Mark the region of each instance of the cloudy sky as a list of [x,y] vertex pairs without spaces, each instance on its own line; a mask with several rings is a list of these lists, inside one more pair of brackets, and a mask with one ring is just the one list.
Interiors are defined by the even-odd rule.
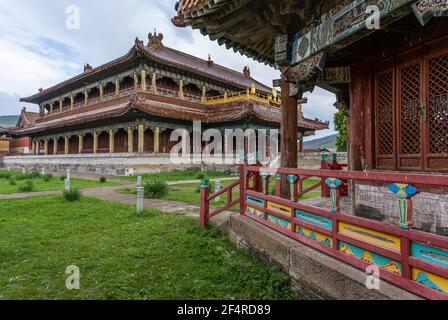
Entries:
[[[0,0],[0,115],[10,115],[19,114],[21,108],[26,105],[18,102],[19,98],[36,93],[39,88],[46,88],[82,72],[84,62],[97,66],[123,55],[132,47],[136,36],[147,41],[147,34],[155,29],[164,34],[164,44],[205,59],[210,53],[214,62],[236,70],[242,70],[245,65],[250,66],[252,76],[271,87],[273,78],[278,78],[278,71],[228,50],[189,28],[184,29],[174,27],[170,20],[175,13],[174,7],[176,0],[92,0],[22,0],[18,1]],[[309,102],[304,108],[306,117],[332,121],[335,110],[333,106],[335,99],[333,95],[317,88],[313,94],[308,94]],[[68,15],[65,10],[74,4],[80,11],[80,29],[67,29],[66,22]],[[334,130],[323,130],[316,135],[321,136],[332,134]],[[37,111],[37,106],[27,104],[27,109]]]

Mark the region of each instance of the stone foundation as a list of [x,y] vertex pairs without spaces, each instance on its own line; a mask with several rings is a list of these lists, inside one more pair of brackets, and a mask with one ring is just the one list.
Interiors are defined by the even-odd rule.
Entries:
[[[121,176],[127,176],[139,173],[146,173],[177,170],[184,170],[195,167],[201,167],[201,164],[172,164],[169,154],[149,155],[123,154],[84,154],[82,155],[65,155],[35,156],[4,157],[3,161],[3,167],[7,169],[20,171],[25,168],[27,171],[64,172],[68,169],[75,173]],[[220,170],[232,170],[237,171],[236,166],[212,165],[206,168]]]
[[[413,202],[413,219],[415,228],[427,232],[435,233],[444,236],[448,236],[448,188],[440,187],[421,188],[421,192],[412,198]],[[399,226],[399,221],[396,196],[387,189],[387,185],[379,184],[366,184],[357,182],[354,187],[355,193],[355,200],[354,211],[357,216],[359,216]]]
[[290,276],[292,288],[303,298],[316,300],[327,299],[354,300],[383,300],[387,299],[408,300],[420,299],[419,297],[387,282],[381,281],[379,290],[368,290],[366,284],[367,274],[319,251],[306,246],[248,218],[238,215],[230,215],[228,229],[229,239],[239,247],[246,249],[260,258],[266,263],[277,266]]

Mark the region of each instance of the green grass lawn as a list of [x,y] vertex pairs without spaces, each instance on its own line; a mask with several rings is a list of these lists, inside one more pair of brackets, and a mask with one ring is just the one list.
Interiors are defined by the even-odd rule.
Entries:
[[[170,171],[155,173],[141,174],[143,181],[156,180],[160,180],[168,182],[172,181],[195,180],[199,180],[203,178],[200,176],[201,172],[200,168],[193,168],[193,169],[182,171],[181,170],[175,171]],[[235,176],[231,172],[227,172],[212,170],[208,170],[201,173],[205,174],[209,178],[213,179],[216,178],[222,178]],[[136,176],[132,176],[128,177],[121,176],[120,179],[134,181],[136,180]]]
[[[170,215],[148,210],[138,217],[132,206],[83,197],[80,202],[71,203],[64,201],[60,196],[0,201],[0,299],[291,299],[298,298],[290,291],[288,280],[278,269],[265,266],[254,257],[234,247],[225,236],[219,234],[211,227],[205,231],[199,230],[197,219],[178,215]],[[68,265],[76,265],[80,271],[80,290],[69,290],[64,286],[68,276],[65,272]]]
[[[0,194],[10,194],[19,192],[19,187],[25,184],[27,180],[32,180],[35,187],[33,191],[43,191],[64,190],[64,181],[58,176],[52,177],[50,181],[44,181],[43,176],[38,176],[33,178],[29,178],[18,180],[20,176],[24,176],[20,173],[16,172],[9,172],[15,177],[14,179],[16,183],[13,186],[10,182],[11,180],[1,176],[6,171],[0,171]],[[118,183],[106,181],[107,182],[102,183],[98,180],[89,180],[83,179],[71,178],[71,188],[83,188],[103,186],[111,186],[118,185]]]

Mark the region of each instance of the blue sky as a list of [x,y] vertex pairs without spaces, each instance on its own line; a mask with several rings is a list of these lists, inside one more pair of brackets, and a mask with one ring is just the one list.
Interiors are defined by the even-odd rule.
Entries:
[[[236,70],[242,70],[247,64],[250,68],[252,76],[267,85],[272,86],[272,79],[280,77],[278,71],[218,45],[190,28],[176,28],[171,23],[171,17],[175,15],[174,7],[176,0],[97,0],[93,1],[81,0],[22,0],[18,1],[0,0],[0,115],[18,114],[24,105],[30,110],[37,110],[37,106],[20,103],[18,98],[36,93],[39,88],[46,88],[82,72],[84,62],[97,66],[125,54],[132,46],[136,37],[146,41],[148,33],[156,30],[164,34],[164,44],[205,59],[210,54],[215,62]],[[332,121],[334,109],[335,96],[318,88],[311,94],[307,94],[309,101],[304,107],[305,117]],[[80,8],[80,30],[67,30],[65,23],[67,18],[66,7],[74,4]],[[332,134],[333,130],[319,131],[318,136]]]

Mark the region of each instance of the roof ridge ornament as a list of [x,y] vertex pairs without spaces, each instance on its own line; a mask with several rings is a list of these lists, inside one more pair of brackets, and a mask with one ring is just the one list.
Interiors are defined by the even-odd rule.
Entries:
[[214,64],[213,60],[211,59],[211,55],[209,52],[208,59],[207,63],[209,67],[212,67]]
[[249,79],[251,78],[251,74],[249,66],[245,66],[243,70],[243,74],[245,78]]
[[147,46],[151,48],[156,48],[163,47],[163,42],[162,42],[164,37],[162,33],[158,33],[158,35],[155,28],[154,33],[149,33],[148,36],[148,44]]
[[89,71],[93,70],[93,68],[89,63],[85,63],[84,66],[84,73]]

